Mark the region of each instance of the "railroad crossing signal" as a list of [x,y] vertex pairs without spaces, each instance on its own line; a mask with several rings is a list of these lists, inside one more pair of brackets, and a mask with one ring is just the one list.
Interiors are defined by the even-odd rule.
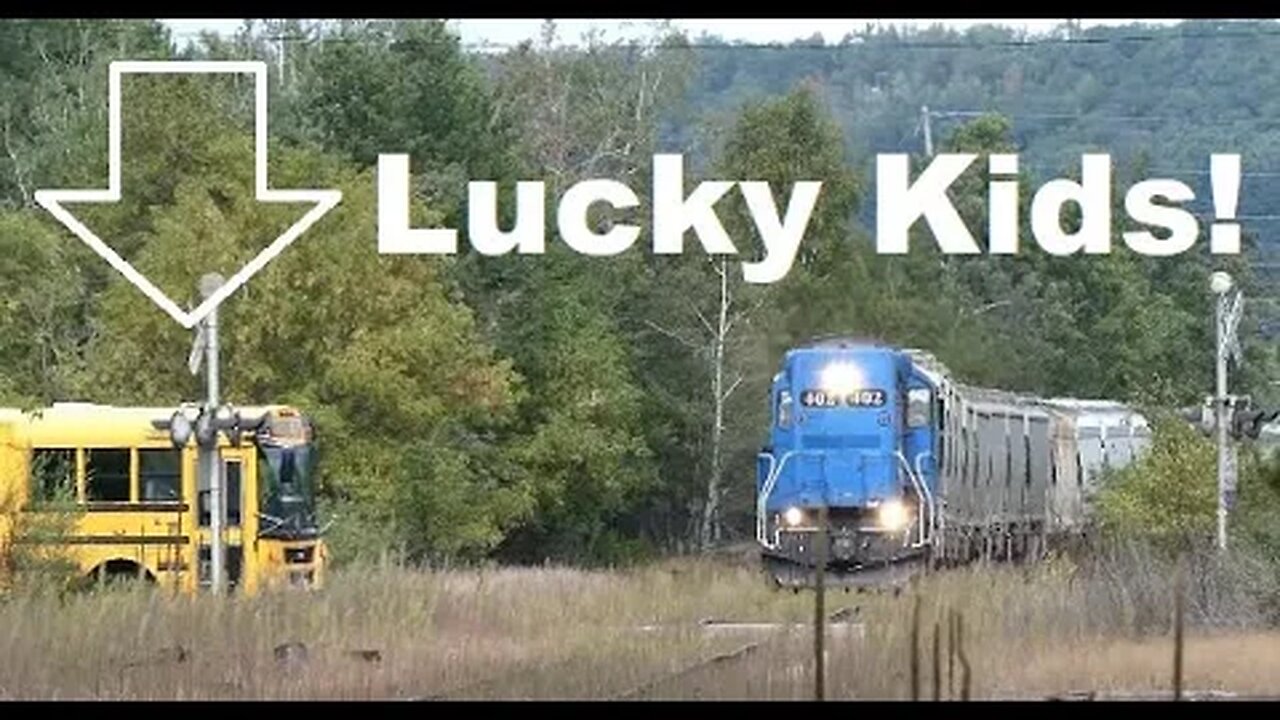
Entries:
[[223,433],[231,444],[238,447],[241,443],[241,432],[244,426],[240,412],[228,404],[223,404],[210,413],[206,407],[201,407],[194,418],[181,409],[174,412],[172,416],[166,420],[159,420],[153,423],[156,428],[169,431],[171,441],[176,448],[184,448],[194,436],[197,446],[203,450],[214,450],[217,445],[217,433]]
[[[217,442],[219,433],[225,433],[233,446],[239,446],[242,426],[240,415],[232,406],[219,402],[218,331],[218,314],[216,305],[196,326],[196,333],[187,366],[194,376],[199,373],[203,358],[206,363],[207,397],[195,418],[188,416],[184,409],[179,409],[167,420],[161,419],[152,423],[159,429],[167,429],[174,447],[185,447],[194,435],[199,451],[199,465],[202,475],[200,486],[209,488],[211,525],[211,585],[215,594],[222,594],[225,563],[223,531],[225,512],[225,498]],[[215,272],[201,277],[198,286],[199,292],[207,300],[224,286],[225,280]]]
[[[1250,395],[1228,395],[1226,401],[1228,434],[1235,440],[1255,439],[1259,438],[1264,427],[1280,418],[1280,409],[1254,408]],[[1214,396],[1206,396],[1201,407],[1185,409],[1180,412],[1181,417],[1195,425],[1203,435],[1212,436],[1216,431],[1215,400]]]

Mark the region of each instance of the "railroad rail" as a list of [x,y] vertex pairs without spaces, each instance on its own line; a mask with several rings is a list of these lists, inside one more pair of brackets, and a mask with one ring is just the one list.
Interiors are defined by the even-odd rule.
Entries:
[[[698,624],[706,631],[717,632],[772,632],[771,637],[746,643],[731,651],[717,653],[689,664],[675,671],[660,675],[615,696],[615,700],[628,700],[640,698],[655,689],[711,668],[721,668],[744,658],[754,655],[782,636],[790,633],[775,632],[782,630],[803,631],[813,632],[813,625],[808,623],[762,623],[703,620]],[[839,628],[860,638],[865,636],[865,627],[862,623],[846,621],[851,613],[849,608],[840,608],[826,616],[825,627],[829,634],[832,628]]]
[[1200,691],[1183,691],[1179,698],[1171,691],[1100,692],[1094,691],[1074,691],[1048,696],[1043,700],[1052,701],[1154,701],[1165,702],[1173,700],[1192,701],[1280,701],[1280,696],[1250,695],[1242,695],[1232,692],[1216,690],[1204,690]]

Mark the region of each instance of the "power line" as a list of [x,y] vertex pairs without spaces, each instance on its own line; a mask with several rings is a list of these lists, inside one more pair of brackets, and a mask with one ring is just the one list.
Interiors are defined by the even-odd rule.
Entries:
[[[989,110],[953,110],[929,111],[930,117],[947,118],[974,118],[994,114],[1000,114],[1014,122],[1025,119],[1066,119],[1080,121],[1112,120],[1117,121],[1168,121],[1173,119],[1160,116],[1097,115],[1060,113],[1032,113],[1010,112],[997,109]],[[1206,169],[1184,168],[1152,168],[1147,170],[1148,174],[1154,176],[1168,176],[1185,175],[1210,176],[1211,172]],[[1257,118],[1242,118],[1236,121],[1213,121],[1197,122],[1198,125],[1220,126],[1235,125],[1241,122],[1276,122],[1274,118],[1259,117]],[[1239,175],[1244,178],[1273,178],[1280,177],[1280,170],[1242,170]],[[1046,171],[1047,163],[1023,163],[1022,169]],[[1256,219],[1276,216],[1253,216]]]
[[[1024,48],[1043,46],[1095,46],[1192,40],[1232,40],[1280,37],[1280,27],[1275,29],[1191,31],[1098,36],[1094,37],[1041,37],[1026,39],[1012,38],[1005,40],[930,40],[908,39],[895,42],[882,40],[873,46],[876,51],[957,49]],[[827,52],[857,50],[868,46],[867,39],[877,40],[883,35],[850,33],[853,39],[830,44],[799,40],[786,44],[779,42],[769,43],[714,41],[686,41],[678,44],[654,46],[653,50],[681,50],[686,49],[728,51],[749,50],[788,51],[802,50]],[[329,35],[273,34],[255,35],[259,39],[307,44],[368,42],[371,38]],[[467,49],[512,50],[536,44],[533,39],[518,43],[483,42],[479,43],[461,43],[452,32],[449,39],[437,42],[460,45]],[[421,43],[427,40],[414,38],[400,41]],[[567,43],[564,48],[580,47]],[[683,38],[683,33],[672,33]]]
[[[1168,169],[1154,169],[1149,172],[1170,175],[1202,175],[1207,176],[1212,174],[1207,170],[1170,168]],[[1239,174],[1244,177],[1280,177],[1280,171],[1243,171]]]
[[[1167,37],[1145,36],[1128,36],[1117,38],[1046,38],[1034,40],[985,41],[930,41],[912,40],[897,44],[877,45],[874,50],[975,49],[982,49],[994,47],[1032,47],[1040,45],[1107,45],[1128,42],[1196,39],[1224,39],[1246,37],[1267,37],[1280,36],[1280,30],[1238,34],[1230,36],[1224,33],[1186,34],[1171,35]],[[698,42],[694,41],[678,45],[658,46],[653,49],[690,49],[727,51],[736,50],[765,50],[780,51],[811,50],[832,51],[858,49],[864,45],[860,42],[829,44],[806,44],[802,40],[793,44],[733,42]],[[296,42],[359,42],[367,39],[330,37],[312,38],[305,36],[283,36],[284,40]],[[496,49],[516,49],[526,43],[486,43],[473,43],[467,45]],[[279,35],[270,39],[280,39]]]
[[[1145,169],[1146,176],[1155,177],[1185,175],[1210,176],[1212,172],[1208,170],[1184,168],[1157,168]],[[1275,178],[1280,177],[1280,170],[1260,170],[1254,171],[1242,170],[1240,174],[1244,178],[1255,177]],[[1026,171],[1050,171],[1050,163],[1043,162],[1019,162],[1019,169]]]
[[[992,108],[985,110],[958,110],[930,111],[930,116],[938,118],[976,118],[997,114],[1007,117],[1012,120],[1031,119],[1056,119],[1078,121],[1157,122],[1172,122],[1187,119],[1155,115],[1145,116],[1115,115],[1080,113],[1029,113]],[[1245,117],[1228,120],[1197,120],[1194,125],[1203,126],[1228,127],[1251,122],[1266,122],[1280,124],[1280,119],[1268,116],[1262,117]]]
[[[1032,39],[935,41],[931,40],[907,40],[897,43],[882,41],[875,44],[875,51],[906,49],[977,49],[999,47],[1027,48],[1042,45],[1081,45],[1098,46],[1139,42],[1152,42],[1197,39],[1228,39],[1280,37],[1280,29],[1227,30],[1219,28],[1211,31],[1198,32],[1178,31],[1144,34],[1104,35],[1096,37],[1041,37]],[[678,45],[658,46],[650,49],[743,50],[810,50],[841,51],[864,47],[863,37],[851,34],[843,42],[833,44],[798,41],[793,43],[685,42]],[[1031,119],[1055,119],[1081,121],[1166,122],[1173,119],[1160,116],[1094,115],[1074,113],[1002,113],[1014,120]],[[277,42],[282,49],[286,42],[310,44],[368,42],[378,36],[305,35],[276,33],[257,33],[250,33],[253,39]],[[463,43],[451,33],[449,39],[437,41],[415,38],[391,41],[410,45],[431,42],[457,45],[465,49],[508,50],[535,45],[532,40],[519,43]],[[970,118],[983,116],[999,110],[944,110],[929,112],[933,118]],[[1153,169],[1151,174],[1209,176],[1209,170],[1183,169]],[[1236,215],[1239,221],[1280,221],[1280,214]],[[1205,124],[1224,126],[1250,121],[1274,121],[1269,118],[1243,118],[1235,121],[1209,121]],[[1242,177],[1280,177],[1280,171],[1242,171]],[[204,38],[208,34],[198,31],[179,32],[173,34],[190,38]],[[1212,212],[1193,213],[1205,218],[1215,217]],[[1032,169],[1044,169],[1043,165],[1033,164]]]
[[[1021,118],[1042,119],[1093,120],[1144,121],[1168,121],[1173,119],[1161,116],[1124,116],[1094,115],[1075,113],[1017,113],[1017,117]],[[931,116],[942,118],[971,118],[980,117],[994,113],[1009,114],[996,110],[963,110],[961,111],[930,111]]]
[[[1148,42],[1193,39],[1226,39],[1280,37],[1280,28],[1245,31],[1219,30],[1204,32],[1168,32],[1160,34],[1061,38],[1048,37],[1026,40],[943,41],[909,40],[899,43],[876,43],[875,50],[955,48],[960,49],[978,49],[990,47],[1027,47],[1039,45],[1103,45],[1136,42]],[[533,40],[516,43],[500,43],[496,42],[464,43],[454,34],[443,40],[416,38],[399,39],[382,36],[308,35],[273,33],[250,34],[253,39],[277,42],[282,49],[288,43],[302,44],[357,43],[380,39],[411,46],[427,43],[452,44],[467,50],[512,50],[535,45]],[[684,49],[707,50],[846,50],[864,47],[863,41],[816,45],[798,40],[795,44],[730,42],[686,42],[675,45],[655,45],[648,50],[679,50]],[[1053,119],[1082,121],[1167,122],[1179,119],[1159,116],[1096,115],[1075,113],[1016,113],[1018,119]],[[948,110],[930,112],[931,116],[941,118],[980,117],[998,110]],[[1245,122],[1276,122],[1271,118],[1240,118],[1235,120],[1197,121],[1197,125],[1232,126]],[[206,34],[200,30],[175,34],[202,39]],[[581,49],[578,45],[567,44],[558,49]],[[635,39],[625,49],[635,49]]]

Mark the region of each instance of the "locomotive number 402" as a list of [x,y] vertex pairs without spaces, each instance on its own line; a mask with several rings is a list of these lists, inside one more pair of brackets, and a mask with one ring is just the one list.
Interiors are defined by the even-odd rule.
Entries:
[[885,404],[885,392],[877,389],[858,390],[843,394],[811,389],[803,392],[801,396],[801,404],[806,407],[837,407],[841,406],[858,407],[878,407]]

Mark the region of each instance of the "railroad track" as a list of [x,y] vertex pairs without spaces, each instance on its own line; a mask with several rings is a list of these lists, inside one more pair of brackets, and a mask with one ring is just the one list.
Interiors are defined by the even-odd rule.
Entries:
[[[613,697],[616,701],[641,699],[664,686],[685,680],[699,673],[724,670],[747,658],[756,656],[768,648],[780,638],[793,637],[801,631],[813,632],[812,623],[787,623],[731,622],[712,620],[704,620],[699,624],[705,632],[717,633],[768,632],[770,636],[762,639],[746,642],[727,652],[719,652],[692,662],[674,671],[658,675]],[[841,608],[827,615],[827,621],[824,625],[828,635],[865,637],[865,627],[859,622],[849,622],[849,618],[856,612],[846,608]]]
[[[464,683],[442,691],[421,696],[408,698],[411,701],[441,701],[462,699],[481,691],[487,690],[525,678],[536,672],[545,672],[548,667],[541,666],[534,668],[522,667],[509,672]],[[553,664],[550,668],[557,669],[570,666],[577,658],[569,658]]]
[[[1172,691],[1119,692],[1074,691],[1045,697],[1046,701],[1150,701],[1167,702],[1175,699]],[[1241,695],[1226,691],[1207,690],[1203,691],[1183,691],[1181,700],[1194,702],[1217,701],[1280,701],[1280,696],[1261,696]]]
[[[693,629],[709,637],[757,636],[757,639],[746,640],[728,650],[718,651],[688,663],[676,671],[661,673],[610,697],[614,699],[632,699],[641,698],[656,689],[699,672],[731,666],[737,661],[757,654],[779,639],[813,632],[811,623],[743,622],[706,618],[693,625],[674,624],[655,624],[624,628],[624,632],[650,634],[667,632],[686,633]],[[575,655],[550,664],[520,667],[496,675],[468,681],[434,693],[406,698],[410,701],[439,701],[481,696],[518,684],[536,675],[555,675],[582,662],[582,658]],[[828,636],[836,638],[862,638],[866,632],[862,623],[853,621],[858,611],[848,608],[841,608],[829,614],[826,628]]]

